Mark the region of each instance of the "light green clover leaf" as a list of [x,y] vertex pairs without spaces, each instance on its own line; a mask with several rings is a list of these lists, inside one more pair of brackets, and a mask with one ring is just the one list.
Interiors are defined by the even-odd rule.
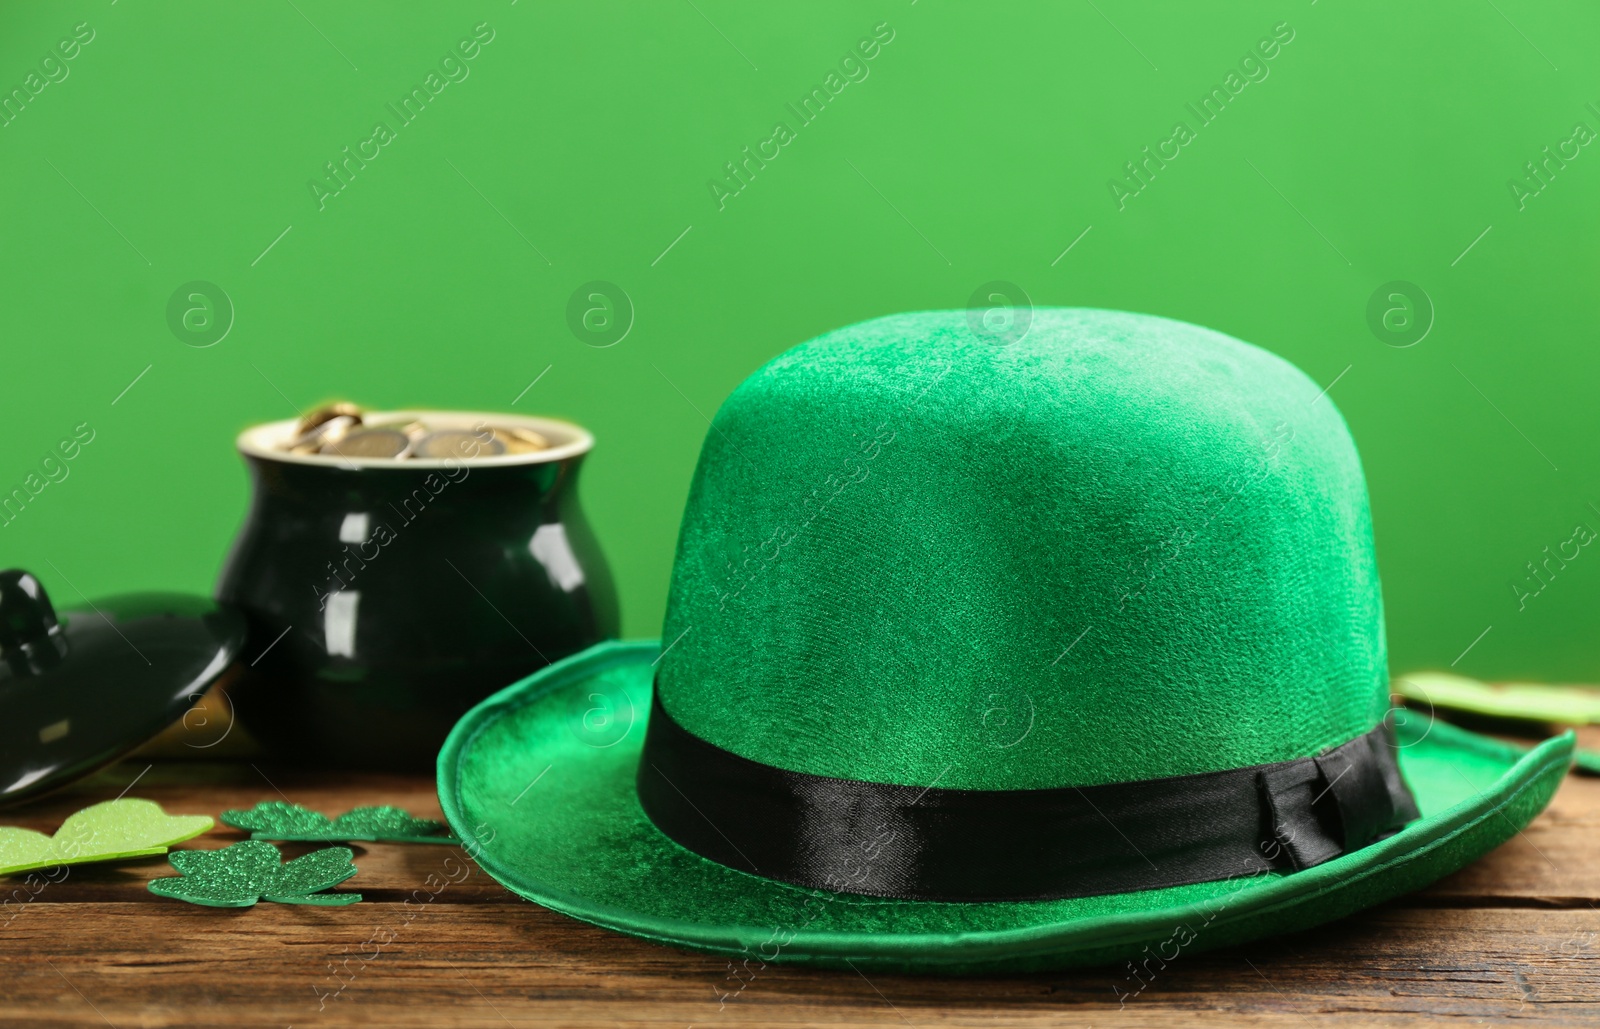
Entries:
[[125,859],[164,854],[169,846],[188,840],[212,828],[214,821],[208,816],[167,815],[156,802],[134,798],[121,798],[89,806],[69,816],[53,836],[17,827],[0,827],[0,876],[68,864]]

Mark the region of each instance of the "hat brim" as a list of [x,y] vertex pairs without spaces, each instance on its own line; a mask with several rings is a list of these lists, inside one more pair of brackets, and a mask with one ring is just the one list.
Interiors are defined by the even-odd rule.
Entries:
[[1422,815],[1395,836],[1308,870],[1111,895],[1044,901],[965,903],[890,900],[806,889],[724,867],[678,845],[654,827],[636,801],[635,777],[660,645],[650,642],[601,644],[542,670],[485,700],[455,725],[438,758],[440,804],[452,827],[488,874],[525,899],[598,926],[668,944],[770,962],[956,974],[1057,968],[1134,959],[1164,961],[1186,953],[1316,925],[1421,887],[1466,865],[1520,831],[1550,800],[1571,763],[1574,746],[1570,732],[1527,751],[1441,723],[1404,718],[1398,727],[1400,765]]

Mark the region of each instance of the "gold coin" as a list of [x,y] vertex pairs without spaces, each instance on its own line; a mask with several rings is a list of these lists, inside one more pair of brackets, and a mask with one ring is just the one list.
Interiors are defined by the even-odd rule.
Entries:
[[530,453],[548,449],[550,444],[546,438],[533,430],[520,427],[495,426],[492,430],[494,437],[503,444],[507,453],[514,454]]
[[398,458],[404,456],[411,445],[411,439],[404,432],[390,428],[361,427],[352,431],[336,442],[324,443],[320,452],[326,454],[334,454],[348,458]]
[[448,429],[429,432],[415,443],[412,456],[420,458],[445,459],[449,458],[464,459],[499,455],[506,452],[506,445],[489,433],[482,434],[469,430]]
[[321,423],[291,442],[291,450],[308,447],[315,451],[327,452],[328,447],[337,443],[360,425],[358,416],[338,415],[329,420]]
[[302,416],[297,424],[296,435],[302,437],[318,427],[339,417],[353,418],[356,424],[361,423],[361,410],[359,406],[346,402],[336,402],[316,408]]

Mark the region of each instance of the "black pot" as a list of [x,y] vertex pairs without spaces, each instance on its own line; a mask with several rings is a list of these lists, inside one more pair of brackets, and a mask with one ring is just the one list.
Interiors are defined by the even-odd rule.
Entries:
[[240,609],[250,621],[242,676],[228,688],[241,726],[278,757],[323,765],[416,771],[431,770],[439,747],[458,718],[484,697],[554,661],[618,633],[618,610],[610,573],[576,499],[576,473],[594,438],[577,425],[546,419],[454,412],[394,412],[367,416],[372,420],[418,416],[432,426],[518,425],[540,432],[554,445],[544,452],[438,460],[353,459],[288,453],[277,446],[295,432],[291,421],[248,429],[237,441],[254,481],[252,503],[220,579],[217,598]]

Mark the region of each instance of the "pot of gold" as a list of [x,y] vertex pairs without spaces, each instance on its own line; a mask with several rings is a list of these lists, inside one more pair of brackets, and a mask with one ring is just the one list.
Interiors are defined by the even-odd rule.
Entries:
[[339,403],[297,419],[255,426],[236,440],[252,478],[252,500],[219,582],[217,599],[242,611],[250,623],[241,676],[228,690],[241,726],[275,755],[312,763],[383,769],[429,770],[444,737],[460,715],[486,696],[545,665],[617,633],[617,603],[609,571],[578,503],[576,482],[581,461],[594,444],[589,432],[570,422],[518,415],[436,411],[367,412]]

